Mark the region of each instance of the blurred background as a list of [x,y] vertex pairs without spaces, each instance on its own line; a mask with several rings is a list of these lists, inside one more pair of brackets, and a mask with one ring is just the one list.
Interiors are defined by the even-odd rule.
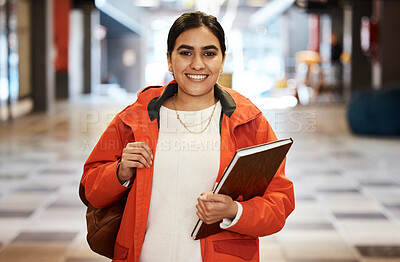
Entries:
[[168,31],[174,20],[184,12],[200,10],[217,17],[225,30],[227,39],[227,58],[219,83],[236,90],[248,97],[261,109],[280,138],[293,137],[295,142],[288,156],[286,175],[295,182],[297,206],[282,232],[261,239],[261,261],[315,262],[400,261],[400,116],[400,15],[400,1],[392,0],[96,0],[0,0],[0,261],[10,262],[21,261],[94,262],[107,260],[91,252],[85,241],[85,209],[77,194],[83,164],[103,131],[116,113],[136,100],[136,93],[147,85],[163,85],[171,80],[166,61],[166,42]]

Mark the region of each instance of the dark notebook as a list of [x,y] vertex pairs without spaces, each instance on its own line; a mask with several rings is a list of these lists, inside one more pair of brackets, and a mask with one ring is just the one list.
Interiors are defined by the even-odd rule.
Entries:
[[[262,196],[270,183],[285,157],[293,142],[292,138],[288,138],[246,148],[240,149],[236,152],[231,162],[223,173],[221,180],[213,192],[216,194],[223,194],[228,195],[234,200],[241,196],[244,202],[256,196]],[[197,240],[223,231],[219,225],[221,221],[208,225],[199,219],[191,235],[193,239]]]

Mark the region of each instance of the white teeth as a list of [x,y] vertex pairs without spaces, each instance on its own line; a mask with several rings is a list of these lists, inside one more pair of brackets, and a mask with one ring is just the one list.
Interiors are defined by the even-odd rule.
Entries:
[[206,75],[193,75],[187,74],[188,77],[193,79],[198,80],[204,79],[208,76]]

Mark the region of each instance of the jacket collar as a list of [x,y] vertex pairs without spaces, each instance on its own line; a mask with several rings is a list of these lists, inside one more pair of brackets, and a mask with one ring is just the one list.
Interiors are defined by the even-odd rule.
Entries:
[[[165,88],[161,95],[152,99],[149,103],[147,107],[148,112],[150,121],[154,121],[155,119],[159,119],[159,114],[160,108],[166,99],[174,95],[178,90],[178,84],[172,80]],[[214,96],[219,99],[221,104],[223,113],[230,118],[236,109],[236,104],[231,95],[220,87],[218,84],[215,84],[214,89]]]

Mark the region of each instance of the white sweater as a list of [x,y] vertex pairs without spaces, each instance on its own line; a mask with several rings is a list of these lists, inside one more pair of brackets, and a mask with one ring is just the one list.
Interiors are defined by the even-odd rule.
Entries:
[[[218,102],[210,125],[202,134],[189,133],[178,120],[175,111],[162,106],[160,110],[160,125],[159,136],[154,161],[154,172],[150,207],[145,238],[140,258],[140,262],[159,262],[168,261],[172,262],[201,261],[200,241],[194,241],[190,236],[198,218],[196,214],[196,208],[197,198],[201,193],[210,191],[213,189],[220,165],[220,140],[219,125],[221,110],[221,106]],[[188,126],[203,122],[211,115],[213,107],[198,111],[178,111],[181,120]],[[200,131],[206,127],[208,120],[201,125],[188,128],[193,131]]]

